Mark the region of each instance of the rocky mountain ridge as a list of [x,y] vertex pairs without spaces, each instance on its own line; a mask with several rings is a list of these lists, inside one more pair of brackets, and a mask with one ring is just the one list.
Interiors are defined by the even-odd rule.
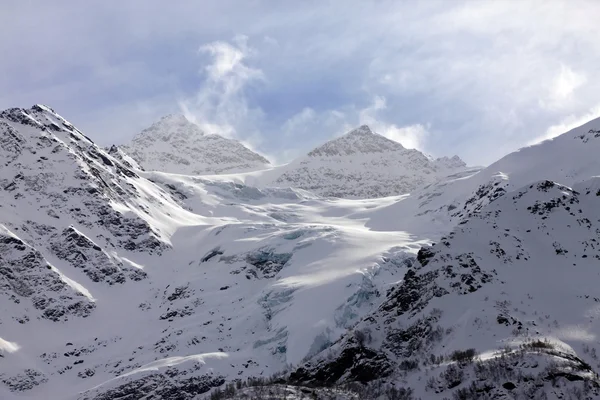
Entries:
[[466,164],[457,156],[450,158],[446,157],[433,160],[417,150],[404,148],[401,144],[371,131],[368,126],[363,125],[310,151],[307,155],[292,162],[279,170],[276,177],[269,181],[269,185],[298,187],[326,197],[357,198],[375,198],[410,193],[421,186],[432,183],[454,172],[466,169]]

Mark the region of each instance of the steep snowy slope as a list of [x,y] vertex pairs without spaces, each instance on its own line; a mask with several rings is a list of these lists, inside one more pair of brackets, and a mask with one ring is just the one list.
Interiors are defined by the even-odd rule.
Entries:
[[325,196],[348,198],[372,198],[409,193],[419,186],[434,182],[441,177],[465,168],[465,164],[456,156],[450,159],[446,157],[434,161],[417,150],[406,149],[399,143],[372,132],[367,125],[358,128],[313,150],[303,157],[270,173],[278,175],[270,180],[268,185],[298,187]]
[[600,119],[596,119],[555,138],[532,146],[523,148],[506,156],[482,170],[463,170],[418,189],[408,197],[403,197],[397,202],[381,208],[364,217],[371,219],[366,225],[376,229],[385,228],[391,215],[412,215],[437,226],[436,230],[445,229],[454,225],[471,212],[477,211],[490,202],[506,193],[534,181],[546,179],[561,183],[569,186],[591,178],[600,174]]
[[[375,391],[385,398],[528,399],[585,399],[600,398],[598,374],[600,367],[597,354],[599,346],[598,297],[600,223],[600,185],[597,176],[600,170],[600,120],[594,120],[557,138],[513,153],[481,171],[461,171],[417,191],[345,216],[366,221],[366,226],[376,230],[403,229],[429,237],[458,223],[456,228],[433,247],[424,247],[403,280],[392,286],[377,311],[365,317],[339,341],[313,358],[289,376],[288,383],[327,386],[341,382],[373,382],[364,398],[377,398]],[[391,397],[381,390],[381,386],[405,392]],[[544,178],[566,181],[573,189],[548,181]]]
[[119,396],[191,399],[230,379],[271,374],[312,355],[334,341],[380,303],[385,287],[401,278],[420,246],[428,242],[427,238],[399,231],[377,232],[364,227],[365,221],[351,216],[394,200],[325,200],[299,189],[256,189],[225,179],[191,177],[136,170],[133,162],[115,148],[105,152],[64,119],[44,105],[28,109],[13,109],[0,113],[0,144],[3,166],[0,170],[0,275],[1,279],[0,348],[0,394],[5,398],[113,399]]
[[[103,151],[72,125],[46,106],[37,105],[29,109],[10,109],[0,113],[0,260],[0,328],[0,378],[4,391],[17,394],[25,391],[38,398],[68,398],[65,388],[87,387],[84,380],[95,374],[94,365],[83,365],[83,354],[89,354],[122,340],[118,327],[120,313],[132,312],[127,302],[150,285],[143,261],[147,257],[157,257],[170,249],[174,226],[205,223],[205,219],[185,211],[164,191],[137,175],[135,171]],[[110,351],[102,356],[110,359]],[[107,371],[117,367],[106,365]]]
[[167,115],[134,137],[130,143],[120,147],[145,169],[176,173],[198,175],[230,173],[267,168],[270,164],[268,160],[250,150],[238,141],[230,139],[214,134],[207,135],[196,125],[187,120],[183,115]]
[[[391,288],[377,311],[366,317],[339,342],[292,374],[290,379],[295,382],[329,384],[344,380],[371,381],[384,377],[398,385],[409,387],[421,398],[526,398],[535,399],[596,398],[600,397],[599,368],[600,299],[597,284],[600,278],[600,178],[595,178],[576,185],[573,189],[548,181],[539,181],[507,194],[471,216],[433,247],[425,247],[419,252],[418,263],[413,264],[401,283]],[[474,355],[479,355],[480,361],[473,364]]]
[[108,399],[134,391],[137,395],[163,392],[163,374],[174,368],[192,375],[202,374],[195,365],[202,363],[224,380],[269,375],[312,355],[336,340],[362,316],[378,305],[385,287],[403,275],[419,247],[428,241],[400,232],[374,232],[363,228],[364,221],[353,221],[345,216],[373,207],[374,201],[342,201],[326,202],[302,191],[283,189],[260,190],[224,180],[169,175],[154,172],[144,174],[159,185],[168,189],[187,208],[197,214],[227,218],[227,224],[219,227],[190,227],[174,238],[179,253],[193,247],[198,251],[171,268],[170,287],[163,295],[165,326],[163,333],[165,354],[199,354],[185,358],[169,357],[104,384],[84,398]]
[[[293,369],[292,381],[303,384],[349,380],[370,381],[382,377],[398,386],[411,387],[420,398],[451,398],[457,390],[472,390],[502,399],[526,390],[530,398],[541,398],[540,391],[567,399],[577,389],[595,393],[598,311],[594,285],[597,280],[600,185],[592,177],[600,167],[596,121],[551,142],[523,150],[482,171],[460,169],[409,195],[361,200],[324,198],[302,189],[247,186],[251,174],[198,177],[140,170],[133,159],[117,148],[101,150],[72,125],[46,106],[0,112],[0,399],[198,399],[224,383]],[[474,347],[487,363],[458,366],[439,356]],[[354,154],[371,151],[357,141],[321,151]],[[515,349],[526,339],[541,338],[517,352],[506,349],[504,359],[492,352],[503,345]],[[341,398],[372,398],[343,390],[332,393]],[[300,397],[305,389],[282,388],[292,396]],[[444,159],[437,162],[451,168],[457,160]],[[573,189],[542,180],[566,181]]]

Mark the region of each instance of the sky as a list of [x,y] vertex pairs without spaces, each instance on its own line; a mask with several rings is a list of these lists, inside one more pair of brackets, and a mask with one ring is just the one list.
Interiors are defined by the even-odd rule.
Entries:
[[600,2],[581,0],[476,1],[428,0],[419,1],[353,0],[326,1],[198,0],[136,0],[93,2],[70,0],[0,0],[0,109],[46,103],[101,145],[121,144],[165,114],[182,112],[206,131],[240,140],[276,163],[284,163],[361,124],[368,124],[375,132],[436,157],[458,154],[470,165],[486,165],[519,148],[555,136],[600,115],[600,79],[596,79],[600,64],[600,43],[597,39]]

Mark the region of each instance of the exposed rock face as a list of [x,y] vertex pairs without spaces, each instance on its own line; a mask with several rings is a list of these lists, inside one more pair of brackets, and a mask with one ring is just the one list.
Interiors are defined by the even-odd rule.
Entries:
[[[290,374],[290,379],[301,384],[320,382],[329,385],[346,381],[376,380],[382,377],[392,380],[400,378],[418,393],[434,398],[453,396],[457,398],[478,398],[475,393],[493,393],[497,397],[519,395],[536,397],[551,394],[560,398],[580,391],[596,399],[600,394],[597,372],[598,362],[585,341],[575,341],[563,333],[563,327],[575,323],[578,311],[595,307],[599,299],[592,295],[594,284],[586,282],[598,275],[600,219],[599,179],[595,178],[570,188],[550,181],[539,181],[512,192],[499,195],[494,201],[470,213],[468,218],[437,244],[420,250],[417,259],[402,281],[387,292],[385,301],[330,349]],[[351,371],[368,371],[361,367],[368,353],[368,360],[377,359],[375,373],[360,376]],[[518,366],[520,375],[496,372],[505,369],[506,363]],[[588,328],[590,332],[600,329],[600,321],[593,317]],[[492,355],[474,364],[475,355],[485,352]],[[549,380],[561,380],[563,386],[550,386]],[[420,379],[425,369],[432,378],[428,381]],[[578,283],[574,285],[566,284],[565,280]],[[472,355],[463,357],[469,348]]]
[[368,126],[364,125],[313,150],[306,155],[281,168],[282,172],[272,181],[272,185],[297,187],[325,196],[348,198],[371,198],[410,193],[418,187],[435,181],[455,171],[463,169],[467,166],[456,156],[451,159],[445,158],[432,160],[419,151],[405,148],[399,143],[372,132]]
[[226,380],[222,377],[209,375],[193,376],[186,377],[189,372],[175,368],[171,368],[162,373],[151,374],[139,379],[132,379],[113,388],[106,391],[91,391],[83,394],[79,400],[108,400],[126,398],[140,398],[144,397],[168,400],[192,400],[216,387],[223,385]]
[[[3,319],[12,317],[22,324],[26,324],[32,318],[42,318],[54,321],[61,321],[66,320],[70,317],[86,317],[93,311],[95,304],[82,294],[68,285],[61,277],[60,273],[45,260],[41,253],[25,243],[2,225],[0,225],[0,295],[5,296],[6,305],[10,303],[15,311],[13,315],[4,313],[0,317],[0,324]],[[32,305],[35,312],[29,313],[28,310]]]
[[[224,179],[178,176],[141,170],[127,154],[115,146],[104,151],[49,107],[35,106],[30,109],[13,109],[0,113],[0,157],[4,164],[0,171],[0,282],[3,301],[0,323],[0,397],[27,396],[31,398],[100,399],[123,397],[197,398],[234,377],[245,378],[270,374],[284,367],[291,354],[299,359],[329,344],[333,329],[346,329],[377,302],[378,290],[374,280],[385,280],[381,275],[364,276],[359,269],[380,262],[383,270],[402,270],[406,248],[397,248],[396,238],[386,235],[380,248],[368,250],[369,255],[352,253],[336,267],[350,269],[334,279],[339,296],[326,289],[319,311],[330,320],[325,327],[315,325],[320,317],[302,311],[302,303],[313,300],[299,289],[311,290],[313,280],[331,268],[322,260],[332,257],[342,261],[345,251],[337,246],[340,237],[356,242],[355,233],[365,238],[369,233],[324,224],[322,219],[312,215],[315,196],[291,188],[255,188]],[[311,278],[291,288],[280,284],[286,279],[308,273]],[[379,259],[382,252],[388,254],[385,262]],[[303,270],[309,263],[313,271]],[[302,222],[305,214],[312,220]]]
[[[144,181],[129,167],[106,153],[68,122],[45,106],[35,106],[30,109],[10,109],[0,113],[0,122],[2,127],[3,159],[7,160],[0,176],[0,183],[3,188],[4,210],[12,209],[34,225],[24,228],[33,241],[44,240],[55,233],[56,226],[69,226],[68,222],[90,229],[100,226],[108,232],[103,236],[101,246],[127,245],[131,249],[159,251],[166,246],[144,218],[142,210],[145,200],[134,183]],[[129,214],[118,211],[116,205],[124,205],[128,203],[136,203],[142,207]],[[39,221],[27,216],[33,208]]]
[[236,140],[228,139],[216,134],[206,134],[196,125],[189,121],[182,115],[168,115],[141,132],[133,138],[131,142],[120,147],[145,169],[174,173],[196,175],[222,174],[262,169],[267,168],[270,164],[267,159],[252,151]]
[[[139,176],[127,160],[104,151],[71,124],[46,106],[36,105],[29,109],[15,108],[0,112],[0,250],[0,298],[4,299],[0,319],[2,336],[8,335],[13,341],[0,338],[0,381],[4,382],[10,392],[35,391],[58,376],[71,373],[83,379],[94,375],[95,368],[82,368],[83,358],[73,362],[57,361],[55,337],[61,337],[64,326],[98,326],[93,322],[98,311],[96,295],[111,285],[135,285],[147,278],[147,273],[129,261],[139,256],[159,255],[170,248],[167,238],[156,229],[153,218],[164,212],[157,200],[174,203],[168,194]],[[36,353],[27,337],[36,333],[45,352]],[[103,343],[96,338],[95,343],[78,352],[76,357],[95,351]],[[6,364],[1,360],[12,356],[13,352],[18,356]],[[157,197],[152,200],[147,197],[149,193]]]
[[[436,176],[434,181],[401,198],[354,200],[324,199],[301,189],[247,186],[237,177],[198,177],[142,170],[131,157],[117,147],[103,150],[50,108],[38,105],[28,109],[12,109],[0,113],[0,398],[91,400],[154,398],[196,400],[224,389],[226,398],[263,397],[362,399],[598,398],[598,277],[600,221],[599,140],[599,120],[548,143],[521,150],[482,170],[468,170],[456,159],[430,159],[362,128],[312,152],[311,159],[363,160],[356,169],[340,168],[340,181],[354,175],[358,180],[345,189],[363,189],[362,172],[399,152]],[[183,141],[185,121],[178,121],[173,135]],[[232,391],[238,379],[255,386]],[[280,375],[265,388],[266,377],[279,371]],[[452,171],[445,177],[439,174],[442,167]]]

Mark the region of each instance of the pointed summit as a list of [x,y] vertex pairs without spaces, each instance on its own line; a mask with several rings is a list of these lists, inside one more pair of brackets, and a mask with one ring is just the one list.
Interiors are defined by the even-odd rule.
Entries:
[[186,127],[195,126],[201,131],[199,127],[195,124],[189,120],[182,114],[169,114],[164,116],[158,121],[154,123],[154,125],[158,124],[159,125],[165,125],[182,127]]
[[451,169],[462,168],[466,167],[466,163],[457,155],[454,155],[454,156],[450,158],[446,156],[442,157],[436,159],[435,162],[439,167]]
[[366,125],[362,125],[347,133],[347,135],[352,135],[356,136],[363,135],[368,135],[373,134],[373,132],[368,125],[364,124]]
[[405,148],[399,143],[374,132],[365,124],[314,149],[305,156],[287,165],[283,173],[271,183],[275,185],[295,187],[309,190],[324,196],[350,198],[372,198],[409,193],[419,186],[434,182],[439,176],[455,170],[464,168],[464,163],[453,158],[439,163],[429,158],[418,150]]
[[182,114],[167,114],[161,118],[159,122],[163,122],[176,123],[183,124],[192,123]]
[[347,155],[359,153],[365,154],[376,153],[381,153],[389,151],[400,151],[406,149],[399,143],[391,140],[379,134],[375,133],[366,125],[363,125],[350,131],[338,138],[334,139],[315,149],[307,154],[311,157],[322,156]]
[[146,170],[155,170],[172,173],[198,175],[230,173],[262,169],[269,166],[269,161],[246,147],[236,140],[228,139],[215,134],[206,135],[199,126],[187,119],[183,114],[172,114],[165,116],[135,136],[129,144],[120,147]]
[[151,142],[158,138],[159,138],[163,141],[173,141],[186,140],[194,136],[203,136],[204,132],[195,124],[191,122],[182,114],[171,114],[164,116],[158,121],[154,123],[149,127],[145,129],[139,134],[134,137],[133,141],[141,146],[145,146],[147,142]]

